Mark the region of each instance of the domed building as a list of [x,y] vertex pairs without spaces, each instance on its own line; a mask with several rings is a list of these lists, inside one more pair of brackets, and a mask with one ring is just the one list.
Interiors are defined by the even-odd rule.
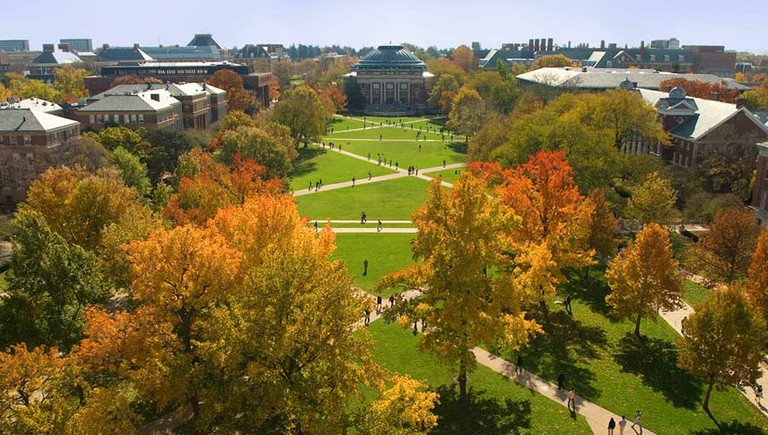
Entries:
[[427,111],[428,90],[426,79],[434,76],[427,71],[427,65],[417,57],[400,45],[383,45],[365,55],[359,62],[352,66],[352,72],[345,76],[354,80],[361,95],[361,108],[365,114],[386,116],[409,115]]

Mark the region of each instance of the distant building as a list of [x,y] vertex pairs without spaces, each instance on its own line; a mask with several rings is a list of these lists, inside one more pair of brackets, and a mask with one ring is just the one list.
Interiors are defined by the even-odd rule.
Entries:
[[128,62],[151,61],[164,62],[187,61],[218,61],[223,60],[222,51],[214,46],[152,46],[142,47],[137,42],[131,47],[112,47],[105,43],[98,53],[98,61],[109,64]]
[[67,46],[59,46],[66,51],[56,51],[54,44],[43,44],[43,52],[33,60],[30,66],[29,78],[40,80],[47,82],[53,82],[54,78],[54,69],[67,65],[80,62],[80,58],[74,53],[69,51]]
[[5,52],[26,51],[30,51],[29,40],[0,40],[0,51]]
[[116,86],[102,93],[91,96],[87,100],[87,104],[91,104],[110,95],[121,95],[145,93],[157,90],[165,90],[182,103],[183,128],[205,129],[209,127],[211,123],[219,121],[226,115],[228,110],[226,92],[218,88],[202,83],[148,84],[126,84]]
[[661,82],[672,79],[681,78],[688,80],[717,84],[724,82],[729,89],[736,89],[742,91],[750,89],[734,80],[709,74],[683,74],[664,72],[659,72],[649,69],[616,69],[577,67],[549,67],[535,70],[516,76],[522,87],[542,86],[552,88],[559,88],[567,90],[596,91],[617,88],[626,79],[635,84],[636,88],[655,90],[659,90]]
[[142,78],[152,77],[170,83],[192,82],[199,83],[205,82],[216,72],[223,69],[229,69],[240,75],[243,80],[244,88],[252,92],[260,104],[267,107],[270,103],[269,94],[269,87],[272,77],[272,73],[254,73],[249,65],[240,65],[227,62],[170,62],[138,61],[106,66],[102,67],[100,76],[86,77],[85,85],[91,95],[101,93],[111,88],[114,80],[120,77],[133,75]]
[[193,38],[186,46],[193,47],[212,46],[221,51],[223,48],[213,37],[211,34],[195,34]]
[[758,157],[755,178],[750,206],[755,212],[762,226],[768,225],[768,142],[758,143]]
[[671,39],[653,40],[651,41],[650,46],[653,49],[671,50],[675,50],[680,49],[680,41],[676,38],[669,38]]
[[726,52],[724,46],[701,45],[684,45],[682,48],[691,54],[693,66],[692,71],[698,73],[707,73],[727,76],[731,76],[735,73],[736,59],[736,52]]
[[116,64],[123,62],[130,62],[151,61],[155,60],[140,48],[139,44],[135,44],[131,47],[112,47],[108,44],[104,44],[97,52],[97,61],[104,65]]
[[10,59],[6,53],[0,52],[0,73],[3,73],[9,71],[11,67],[11,63]]
[[68,44],[70,51],[81,52],[93,52],[93,44],[91,39],[81,39],[75,38],[73,39],[61,39],[60,42],[62,44]]
[[183,129],[182,103],[171,95],[167,89],[159,89],[121,94],[106,94],[101,98],[76,111],[75,116],[85,128],[96,130],[111,126],[124,126],[130,128],[169,129],[178,130]]
[[59,105],[53,102],[33,97],[33,98],[20,100],[20,99],[9,98],[7,102],[0,102],[0,109],[30,109],[54,115],[63,115],[63,108]]
[[428,89],[426,79],[434,76],[427,71],[427,65],[401,45],[383,45],[365,55],[359,62],[352,66],[352,71],[346,77],[354,79],[363,97],[365,104],[364,113],[391,116],[415,114],[427,110]]
[[280,61],[288,59],[283,44],[247,44],[241,48],[235,51],[231,56],[233,61],[240,63],[247,63],[253,60],[267,60]]
[[80,123],[69,119],[31,109],[6,108],[0,110],[0,205],[10,206],[24,200],[27,188],[46,169],[57,164],[62,153],[71,142],[80,137]]

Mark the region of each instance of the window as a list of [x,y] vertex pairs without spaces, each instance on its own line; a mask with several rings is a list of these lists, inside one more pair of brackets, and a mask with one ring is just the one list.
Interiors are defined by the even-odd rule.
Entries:
[[641,62],[642,60],[642,54],[638,54],[640,53],[636,54],[636,60],[637,62]]
[[130,115],[128,114],[124,114],[123,116],[123,120],[126,124],[130,123]]
[[650,55],[650,60],[651,62],[655,62],[656,60],[656,56],[653,54]]
[[17,145],[17,137],[15,136],[9,136],[9,143],[12,147],[13,146]]
[[119,114],[113,114],[113,121],[115,124],[119,124]]
[[144,115],[142,114],[138,114],[138,122],[139,124],[143,124],[144,122]]
[[136,122],[136,114],[131,114],[130,117],[130,122],[133,124],[137,123]]
[[89,115],[89,122],[90,124],[94,124],[95,122],[95,116],[93,115]]
[[684,55],[678,55],[678,62],[684,62]]
[[31,136],[27,135],[26,135],[22,138],[24,138],[24,145],[30,145],[31,143]]
[[606,62],[607,68],[611,68],[613,67],[613,63],[612,61],[608,61]]
[[669,62],[670,60],[670,56],[668,55],[664,55],[664,60],[665,62]]
[[29,161],[34,161],[34,154],[32,153],[26,153],[26,159]]

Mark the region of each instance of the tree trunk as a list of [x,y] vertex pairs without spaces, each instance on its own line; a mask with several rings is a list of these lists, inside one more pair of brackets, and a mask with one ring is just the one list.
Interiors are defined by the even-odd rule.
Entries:
[[460,390],[460,398],[465,399],[467,392],[466,388],[467,380],[467,369],[466,362],[462,359],[460,363],[459,373],[458,377],[458,381]]
[[703,404],[703,409],[709,414],[710,414],[709,405],[710,396],[713,389],[714,383],[714,381],[711,381],[708,386]]
[[635,326],[634,334],[638,337],[640,337],[640,330],[641,314],[638,314],[636,321]]
[[589,269],[590,269],[589,265],[586,265],[585,270],[585,283],[589,284]]

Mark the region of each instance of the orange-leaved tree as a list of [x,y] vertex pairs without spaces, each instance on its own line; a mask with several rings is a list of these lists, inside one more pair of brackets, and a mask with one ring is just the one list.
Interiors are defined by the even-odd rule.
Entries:
[[229,109],[235,111],[244,111],[253,109],[256,104],[255,97],[248,91],[244,89],[242,78],[234,71],[227,69],[222,69],[213,74],[207,81],[208,84],[226,91],[228,104]]
[[730,103],[735,103],[739,95],[739,90],[734,88],[729,88],[726,82],[722,81],[718,83],[712,83],[695,80],[688,80],[684,78],[675,78],[661,81],[658,88],[662,91],[667,92],[672,88],[677,87],[683,88],[688,96],[706,99],[712,99],[719,101]]
[[768,264],[768,230],[763,230],[758,239],[756,248],[754,252],[748,272],[746,283],[746,290],[747,296],[751,304],[768,324],[768,267],[765,266]]

